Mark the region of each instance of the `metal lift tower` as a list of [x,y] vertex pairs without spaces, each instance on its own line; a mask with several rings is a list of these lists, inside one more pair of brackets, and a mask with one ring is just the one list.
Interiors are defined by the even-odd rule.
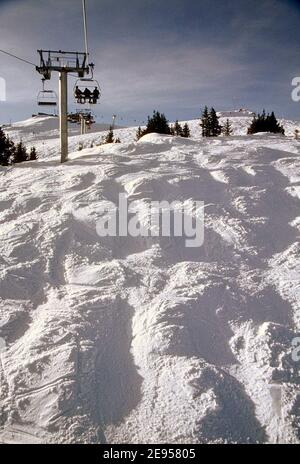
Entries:
[[68,73],[77,74],[80,79],[90,73],[90,68],[88,62],[88,53],[71,52],[46,50],[38,50],[40,57],[40,65],[35,68],[42,75],[45,80],[51,79],[52,72],[59,72],[59,105],[60,127],[61,162],[63,163],[68,160],[68,79]]

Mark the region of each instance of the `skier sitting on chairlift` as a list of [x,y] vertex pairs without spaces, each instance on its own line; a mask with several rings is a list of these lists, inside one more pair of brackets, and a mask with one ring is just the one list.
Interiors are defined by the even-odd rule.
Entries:
[[92,92],[87,88],[86,88],[83,93],[84,95],[85,104],[88,100],[89,103],[92,103]]
[[100,96],[100,92],[98,88],[96,86],[95,88],[92,95],[93,97],[93,104],[96,104]]
[[76,86],[75,92],[75,96],[77,100],[77,104],[78,102],[79,104],[83,102],[83,96],[84,96],[82,91],[80,90],[78,86]]

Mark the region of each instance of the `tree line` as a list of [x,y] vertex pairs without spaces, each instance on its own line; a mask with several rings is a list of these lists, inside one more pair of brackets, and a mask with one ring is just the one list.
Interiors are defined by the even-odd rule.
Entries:
[[248,134],[254,134],[260,132],[264,132],[279,133],[283,135],[285,134],[284,127],[279,124],[275,115],[273,111],[271,114],[266,114],[265,110],[263,110],[262,114],[258,114],[257,116],[254,116],[253,120],[249,128],[248,129]]
[[[202,114],[200,125],[202,129],[202,137],[216,137],[222,134],[226,136],[230,136],[233,132],[231,124],[228,118],[222,127],[219,121],[220,118],[213,107],[209,112],[207,105]],[[276,117],[274,113],[268,114],[263,110],[262,114],[254,115],[253,119],[249,127],[247,132],[249,135],[261,132],[279,133],[283,135],[285,134],[283,126],[279,124]]]
[[35,147],[32,147],[28,153],[26,148],[22,141],[16,144],[6,135],[0,126],[0,166],[9,166],[15,164],[21,163],[27,161],[33,161],[37,160],[37,153]]
[[[158,133],[168,135],[174,135],[189,138],[191,134],[190,129],[187,122],[182,126],[177,120],[174,125],[170,125],[165,115],[155,110],[152,117],[148,116],[148,121],[145,129],[139,127],[136,134],[136,139],[138,140],[145,135],[151,133]],[[200,119],[200,125],[203,137],[217,137],[221,135],[230,136],[234,133],[229,119],[226,120],[223,126],[220,123],[220,116],[218,116],[216,111],[213,107],[209,110],[207,106],[205,106]],[[263,110],[262,114],[255,115],[248,129],[248,134],[254,134],[260,132],[267,132],[285,134],[284,127],[280,125],[274,113],[268,114]]]
[[[180,124],[177,119],[173,125],[171,125],[164,114],[154,110],[152,117],[148,116],[148,121],[145,129],[139,127],[136,134],[136,141],[145,135],[151,133],[156,133],[189,138],[191,133],[188,123]],[[26,147],[21,140],[17,145],[6,135],[0,126],[0,166],[7,166],[24,162],[37,160],[38,156],[35,147],[32,147],[28,153]],[[221,135],[227,136],[231,136],[233,132],[232,126],[228,118],[223,126],[220,123],[220,117],[213,107],[209,110],[206,105],[200,119],[200,125],[203,137],[217,137]],[[273,111],[269,114],[264,111],[260,114],[254,115],[253,119],[247,131],[249,135],[261,132],[281,133],[283,136],[285,132],[283,126],[279,124]],[[117,143],[121,142],[119,138],[115,138],[112,125],[100,144]],[[298,133],[294,136],[298,137]]]

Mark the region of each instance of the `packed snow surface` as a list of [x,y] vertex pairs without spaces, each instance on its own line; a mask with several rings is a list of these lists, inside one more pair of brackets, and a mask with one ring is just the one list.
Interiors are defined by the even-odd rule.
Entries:
[[[0,381],[0,443],[300,443],[299,363],[292,358],[293,340],[300,331],[299,299],[300,295],[300,144],[290,136],[299,123],[285,121],[288,137],[265,134],[258,137],[245,135],[251,115],[225,114],[234,123],[234,136],[202,140],[198,121],[191,121],[192,139],[153,135],[134,142],[135,128],[116,131],[123,143],[98,146],[102,133],[70,138],[71,155],[68,163],[60,166],[58,140],[28,136],[28,144],[36,144],[41,160],[0,170]],[[101,209],[108,201],[117,204],[120,192],[139,203],[142,212],[148,200],[195,200],[205,202],[205,235],[203,247],[187,248],[182,238],[152,237],[99,237],[95,228]],[[27,139],[29,122],[14,126],[12,137]],[[86,148],[77,152],[80,141]]]

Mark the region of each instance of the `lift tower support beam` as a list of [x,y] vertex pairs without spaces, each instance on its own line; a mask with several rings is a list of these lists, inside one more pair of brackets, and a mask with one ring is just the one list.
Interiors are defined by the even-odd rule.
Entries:
[[68,73],[63,70],[59,74],[59,110],[60,132],[60,139],[61,163],[67,162],[68,158],[68,85],[67,87],[68,79]]

